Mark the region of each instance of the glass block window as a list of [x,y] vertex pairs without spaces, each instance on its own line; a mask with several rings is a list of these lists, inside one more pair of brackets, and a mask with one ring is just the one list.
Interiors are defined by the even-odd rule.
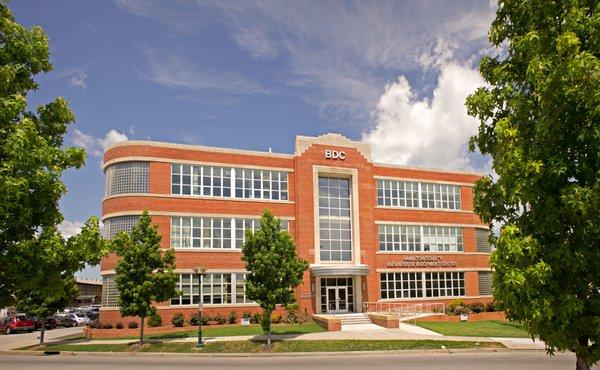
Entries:
[[449,271],[445,272],[404,272],[380,273],[380,293],[381,299],[398,299],[428,297],[458,297],[465,296],[465,281],[464,272],[458,271]]
[[350,179],[323,177],[319,177],[318,182],[319,226],[320,257],[321,261],[352,261],[351,214]]
[[490,230],[486,229],[476,229],[476,246],[477,252],[490,253],[492,252],[492,246],[488,238],[492,235],[491,234]]
[[[240,249],[245,239],[245,230],[251,230],[254,232],[260,228],[260,224],[259,219],[225,218],[204,217],[171,217],[171,247],[178,248],[234,249]],[[281,226],[283,230],[288,230],[289,224],[287,220],[281,220]]]
[[109,196],[121,194],[147,194],[149,191],[149,162],[123,162],[110,165],[105,172],[105,196]]
[[405,252],[418,251],[441,252],[459,252],[463,251],[463,244],[462,229],[458,227],[434,226],[406,225],[389,225],[381,224],[379,227],[379,251],[394,251]]
[[179,274],[179,281],[177,284],[177,290],[182,294],[171,299],[171,306],[198,305],[201,295],[203,304],[209,305],[216,304],[235,304],[252,303],[245,295],[245,273],[226,274],[220,273],[212,273],[206,274],[201,277],[196,274],[188,274]]
[[110,239],[114,237],[118,232],[125,232],[130,233],[135,225],[138,223],[140,216],[136,215],[130,215],[126,216],[117,216],[108,218],[103,221],[104,227],[104,232],[105,238]]
[[111,274],[107,275],[102,275],[102,292],[101,305],[104,307],[118,307],[118,299],[119,295],[114,278],[115,278],[115,274]]
[[464,272],[455,272],[428,272],[424,273],[425,277],[425,285],[426,297],[459,297],[465,295],[465,281]]
[[422,273],[413,273],[403,272],[401,273],[381,273],[380,290],[382,299],[418,298],[423,296],[423,288]]
[[457,210],[461,209],[460,186],[454,185],[428,183],[396,180],[377,179],[377,203],[379,206],[402,207],[417,208],[438,209]]
[[478,273],[479,295],[483,296],[488,295],[492,295],[493,291],[492,284],[492,272],[490,271],[479,271]]
[[201,165],[172,164],[171,188],[172,194],[217,197],[225,197],[274,200],[288,200],[288,172],[215,166]]

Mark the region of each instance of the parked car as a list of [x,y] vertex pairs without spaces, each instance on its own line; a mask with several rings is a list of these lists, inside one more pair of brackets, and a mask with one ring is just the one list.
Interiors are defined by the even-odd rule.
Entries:
[[77,326],[77,322],[76,321],[72,316],[74,314],[59,314],[55,316],[55,318],[58,326],[69,327]]
[[21,331],[33,332],[35,325],[34,321],[24,315],[15,315],[4,318],[6,319],[0,321],[0,330],[4,331],[6,335],[7,334],[15,333]]
[[[49,330],[55,329],[57,325],[57,321],[54,317],[49,317],[45,319],[45,328]],[[33,317],[34,324],[35,330],[37,330],[41,329],[42,325],[42,318]]]
[[90,323],[92,320],[83,313],[82,312],[79,312],[75,313],[69,313],[65,315],[75,324],[70,326],[82,326]]

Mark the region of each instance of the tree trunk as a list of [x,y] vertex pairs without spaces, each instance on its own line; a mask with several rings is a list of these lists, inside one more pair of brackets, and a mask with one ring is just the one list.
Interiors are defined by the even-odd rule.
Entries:
[[40,345],[44,345],[45,333],[46,320],[44,319],[42,319],[42,324],[40,334]]
[[141,317],[140,334],[140,345],[143,345],[144,343],[144,321],[145,317],[143,316]]
[[584,349],[583,348],[587,349],[589,345],[589,339],[586,337],[579,337],[578,340],[579,344],[578,348],[575,349],[576,359],[576,370],[589,370],[590,368],[590,364],[588,364],[582,356],[580,349]]

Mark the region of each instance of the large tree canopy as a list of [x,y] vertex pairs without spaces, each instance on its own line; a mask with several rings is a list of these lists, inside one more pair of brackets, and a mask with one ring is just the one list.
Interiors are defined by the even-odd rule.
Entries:
[[480,119],[479,133],[471,139],[471,150],[477,149],[492,157],[497,178],[485,177],[475,185],[475,211],[487,222],[498,222],[504,224],[498,237],[492,239],[497,249],[490,260],[494,269],[494,296],[509,318],[527,323],[531,335],[537,335],[546,343],[548,352],[569,350],[576,352],[578,368],[585,368],[600,359],[600,64],[600,6],[597,1],[559,1],[507,0],[501,1],[490,31],[491,44],[505,48],[500,57],[482,57],[479,70],[490,86],[479,90],[467,98],[468,113]]
[[[53,228],[63,220],[57,203],[66,190],[60,175],[68,168],[79,168],[84,164],[85,152],[80,148],[63,148],[63,141],[68,125],[74,121],[74,116],[62,97],[48,104],[38,107],[36,112],[28,111],[26,97],[29,92],[38,88],[34,78],[37,74],[50,71],[52,66],[49,60],[48,38],[40,27],[26,28],[16,22],[5,1],[0,1],[0,267],[0,307],[14,304],[16,289],[35,289],[41,283],[23,272],[33,270],[41,263],[43,243],[35,241],[39,234],[43,237],[53,232],[44,230]],[[27,259],[25,255],[34,255],[35,260]]]

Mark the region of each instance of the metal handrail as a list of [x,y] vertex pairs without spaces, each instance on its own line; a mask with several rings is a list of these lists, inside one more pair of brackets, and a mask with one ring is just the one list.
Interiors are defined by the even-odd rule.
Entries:
[[425,315],[441,313],[445,312],[445,303],[410,303],[388,302],[363,302],[363,312],[368,313],[384,313],[397,315],[400,319],[414,317],[421,315]]

